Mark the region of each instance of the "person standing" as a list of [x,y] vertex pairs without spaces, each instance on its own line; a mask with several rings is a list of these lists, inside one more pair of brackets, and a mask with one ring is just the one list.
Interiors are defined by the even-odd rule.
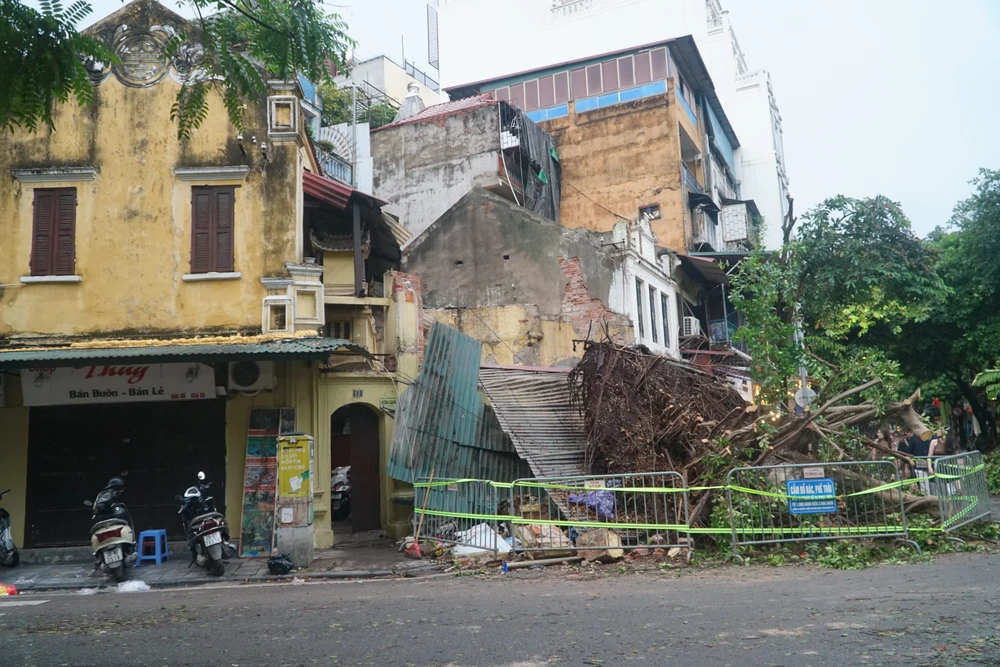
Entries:
[[913,435],[907,440],[908,452],[913,459],[913,477],[919,480],[919,486],[922,492],[926,495],[930,495],[929,480],[929,455],[931,444],[931,440],[924,440],[917,435]]

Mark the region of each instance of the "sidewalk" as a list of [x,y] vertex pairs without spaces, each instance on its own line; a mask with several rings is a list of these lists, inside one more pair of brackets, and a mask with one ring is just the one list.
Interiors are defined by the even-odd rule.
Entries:
[[[152,587],[200,585],[221,582],[251,582],[299,579],[370,578],[401,576],[412,576],[438,569],[438,565],[428,561],[407,560],[391,543],[383,542],[316,551],[311,568],[295,570],[287,576],[274,576],[269,574],[265,559],[251,559],[237,558],[227,562],[225,574],[221,577],[213,577],[196,565],[189,567],[189,558],[175,558],[159,565],[148,565],[128,569],[128,579],[141,581]],[[113,588],[118,585],[107,574],[93,568],[92,564],[70,563],[46,563],[42,564],[24,564],[12,569],[0,568],[0,581],[13,584],[21,591],[66,590]]]

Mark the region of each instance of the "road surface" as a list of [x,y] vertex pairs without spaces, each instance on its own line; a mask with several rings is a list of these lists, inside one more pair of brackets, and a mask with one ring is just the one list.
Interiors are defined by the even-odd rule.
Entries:
[[715,570],[618,575],[613,565],[601,576],[573,574],[564,569],[520,571],[484,577],[443,575],[409,580],[239,586],[145,592],[53,595],[33,594],[0,602],[0,664],[7,666],[257,666],[370,665],[516,667],[647,664],[692,666],[989,665],[1000,664],[999,555],[959,554],[939,558],[935,564],[883,566],[855,573],[804,567],[732,567]]

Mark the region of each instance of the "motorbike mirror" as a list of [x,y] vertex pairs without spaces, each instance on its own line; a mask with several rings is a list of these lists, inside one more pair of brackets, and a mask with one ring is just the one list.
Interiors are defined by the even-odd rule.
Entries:
[[93,502],[89,500],[85,500],[84,499],[83,504],[88,507],[92,507],[93,506]]
[[175,498],[175,500],[179,502],[183,502],[184,498],[180,495],[176,495]]
[[204,481],[206,478],[205,473],[200,471],[199,471],[197,475],[197,476],[200,481]]

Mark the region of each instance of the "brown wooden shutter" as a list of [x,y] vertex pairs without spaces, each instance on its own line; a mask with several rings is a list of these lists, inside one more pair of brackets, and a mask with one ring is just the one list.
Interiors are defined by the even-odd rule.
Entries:
[[54,275],[73,275],[75,271],[75,241],[76,189],[68,189],[58,192],[56,199],[57,204],[54,228],[56,240],[54,251]]
[[53,233],[54,213],[56,206],[56,195],[54,191],[37,189],[34,191],[33,230],[33,241],[30,271],[32,276],[44,276],[52,274],[52,249],[54,244]]
[[60,189],[34,189],[34,196],[32,253],[30,271],[32,276],[61,275],[73,275],[75,271],[75,240],[76,188],[62,188]]
[[234,190],[230,188],[220,188],[216,190],[215,223],[215,271],[224,272],[234,271],[234,246],[233,242],[234,214]]
[[214,194],[213,188],[199,188],[193,188],[192,197],[192,236],[191,273],[206,273],[212,270],[211,262],[212,254],[212,213]]

